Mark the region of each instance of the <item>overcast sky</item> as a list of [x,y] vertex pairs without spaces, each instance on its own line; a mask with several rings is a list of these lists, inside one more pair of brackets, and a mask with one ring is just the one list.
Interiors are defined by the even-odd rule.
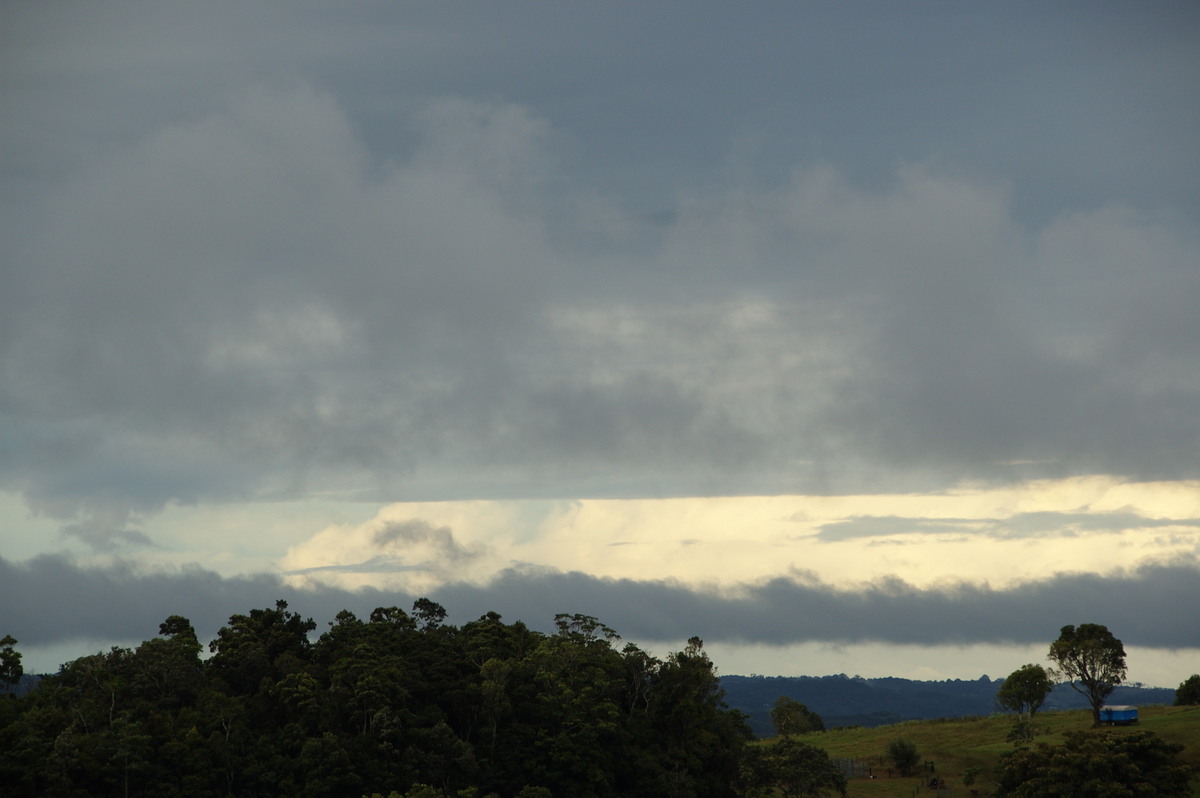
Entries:
[[0,14],[0,632],[16,635],[32,667],[151,637],[167,614],[186,614],[210,638],[227,616],[285,598],[320,622],[429,594],[460,623],[492,610],[546,629],[557,611],[593,614],[631,639],[668,646],[700,634],[723,672],[996,678],[1044,654],[1062,624],[1104,623],[1131,648],[1131,678],[1173,687],[1200,666],[1200,578],[1200,8],[1191,2],[515,3],[72,2],[13,0]]

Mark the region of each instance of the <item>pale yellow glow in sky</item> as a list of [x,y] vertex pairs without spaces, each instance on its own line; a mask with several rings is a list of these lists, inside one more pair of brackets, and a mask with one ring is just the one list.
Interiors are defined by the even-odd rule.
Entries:
[[[369,585],[426,589],[451,578],[482,581],[512,564],[535,565],[617,578],[667,579],[727,586],[807,571],[826,582],[842,586],[894,575],[921,587],[957,580],[989,582],[994,588],[1063,571],[1101,572],[1200,551],[1200,482],[1124,483],[1108,477],[1085,477],[1001,487],[963,487],[940,493],[896,495],[790,496],[557,501],[485,501],[373,504],[320,501],[174,506],[138,525],[156,545],[139,553],[139,561],[164,567],[196,563],[226,575],[276,570],[286,573],[339,565],[347,570],[313,572],[307,577],[348,587]],[[15,495],[0,496],[0,540],[6,558],[17,561],[45,552],[72,550],[83,559],[88,555],[77,543],[59,537],[53,519],[31,516]],[[1158,525],[1061,532],[1052,526],[1015,536],[1004,521],[1022,513],[1125,514],[1161,521]],[[460,552],[453,562],[432,542],[381,546],[372,541],[381,528],[414,520],[447,530]],[[875,533],[827,541],[818,537],[823,527],[852,520],[900,518]],[[381,556],[394,566],[420,567],[420,571],[353,573],[353,566]]]
[[[729,590],[773,577],[807,573],[832,585],[847,586],[895,576],[921,588],[956,581],[985,582],[996,588],[1061,572],[1107,572],[1200,551],[1200,483],[1124,483],[1101,476],[996,487],[964,487],[938,494],[689,498],[657,500],[584,500],[572,502],[465,502],[388,505],[367,523],[334,525],[291,547],[278,564],[285,573],[323,565],[360,563],[382,554],[411,565],[427,564],[428,570],[393,573],[321,573],[287,577],[297,587],[312,578],[346,587],[371,585],[429,592],[445,579],[483,580],[514,563],[532,564],[617,578],[670,579]],[[857,674],[925,679],[1001,677],[1028,662],[1044,663],[1047,645],[917,646],[810,642],[778,646],[710,641],[707,648],[724,673],[783,675]],[[380,528],[414,519],[449,528],[463,554],[460,562],[439,565],[428,544],[384,549],[372,542]],[[1129,648],[1130,680],[1172,687],[1198,668],[1194,648],[1177,652]],[[822,526],[862,517],[912,519],[884,529],[890,534],[822,542],[818,537]],[[636,641],[653,650],[677,650],[684,641]],[[1022,529],[1020,519],[1036,513],[1059,513],[1030,528]],[[1114,524],[1113,516],[1157,522],[1151,526]],[[945,523],[935,531],[901,531],[906,523],[928,530],[934,521]],[[1078,516],[1097,522],[1070,530]]]
[[[319,571],[289,578],[298,585],[311,578],[346,587],[370,585],[426,590],[447,579],[482,580],[514,564],[530,564],[617,578],[666,579],[727,586],[808,571],[825,582],[843,586],[895,575],[920,588],[952,581],[989,582],[994,588],[1059,572],[1103,572],[1195,551],[1200,539],[1195,525],[1056,530],[1053,520],[1035,531],[1013,532],[1008,519],[1027,513],[1080,514],[1102,520],[1111,512],[1187,522],[1200,517],[1200,485],[1179,483],[1124,484],[1108,478],[1091,477],[998,488],[963,488],[939,494],[837,496],[785,496],[519,502],[454,502],[393,504],[365,523],[333,525],[290,547],[278,565],[286,573],[331,566],[352,566],[379,558],[411,570],[393,572]],[[448,530],[461,553],[452,563],[429,540],[382,546],[375,541],[382,528],[413,521]],[[886,531],[844,539],[821,540],[823,526],[862,519],[890,519]]]

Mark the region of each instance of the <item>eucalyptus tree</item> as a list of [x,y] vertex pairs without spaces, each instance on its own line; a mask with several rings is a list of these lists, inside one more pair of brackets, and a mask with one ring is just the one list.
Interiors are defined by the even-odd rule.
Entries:
[[1102,624],[1082,624],[1078,627],[1071,625],[1062,627],[1059,638],[1050,645],[1049,658],[1068,681],[1072,688],[1087,698],[1092,710],[1094,727],[1100,727],[1100,711],[1106,699],[1126,677],[1125,651],[1122,643]]

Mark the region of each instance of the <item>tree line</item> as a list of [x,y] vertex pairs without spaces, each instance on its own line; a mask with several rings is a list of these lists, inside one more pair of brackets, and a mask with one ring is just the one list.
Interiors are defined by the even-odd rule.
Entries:
[[[540,633],[491,612],[458,628],[445,622],[446,611],[430,599],[419,599],[409,613],[396,607],[377,608],[365,620],[343,610],[314,641],[315,623],[289,610],[286,602],[232,616],[209,646],[208,658],[189,620],[173,615],[160,624],[159,635],[132,649],[118,647],[68,663],[27,696],[0,699],[0,781],[10,795],[99,796],[343,796],[424,794],[443,796],[572,796],[651,795],[715,798],[736,794],[743,744],[752,737],[742,715],[726,707],[715,670],[698,637],[662,660],[652,656],[589,615],[558,615],[555,634]],[[10,636],[0,646],[0,677],[20,679],[19,655]]]
[[[582,798],[626,795],[707,798],[844,794],[847,781],[822,749],[798,738],[825,728],[822,718],[794,699],[781,695],[770,712],[777,739],[755,744],[745,715],[727,706],[715,669],[698,637],[664,659],[653,657],[592,616],[559,614],[553,635],[537,632],[492,612],[459,627],[446,623],[446,609],[424,597],[407,612],[396,607],[378,607],[364,620],[345,610],[314,640],[317,623],[288,610],[286,602],[232,616],[205,650],[187,618],[172,614],[159,626],[159,635],[131,649],[117,647],[67,663],[27,695],[0,695],[0,784],[13,796],[331,796],[395,798]],[[1019,714],[1010,740],[1018,746],[1000,762],[998,795],[1059,796],[1067,781],[1086,779],[1152,784],[1155,795],[1186,794],[1188,771],[1176,762],[1177,749],[1145,733],[1116,740],[1076,735],[1057,747],[1034,742],[1033,718],[1058,678],[1087,696],[1097,725],[1102,702],[1125,676],[1125,648],[1103,625],[1065,626],[1048,654],[1056,669],[1027,664],[1002,682],[997,704]],[[18,684],[23,673],[15,638],[0,638],[0,686]],[[885,755],[905,774],[919,756],[910,742],[896,739]],[[1097,771],[1091,762],[1103,750],[1122,756],[1122,772]],[[1200,701],[1200,675],[1180,684],[1176,704]]]

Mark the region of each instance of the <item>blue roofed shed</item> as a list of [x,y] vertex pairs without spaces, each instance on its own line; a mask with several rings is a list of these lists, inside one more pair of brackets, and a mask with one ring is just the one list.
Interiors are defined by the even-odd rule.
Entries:
[[1131,725],[1138,723],[1138,712],[1137,707],[1125,705],[1104,705],[1100,711],[1100,723],[1110,725]]

